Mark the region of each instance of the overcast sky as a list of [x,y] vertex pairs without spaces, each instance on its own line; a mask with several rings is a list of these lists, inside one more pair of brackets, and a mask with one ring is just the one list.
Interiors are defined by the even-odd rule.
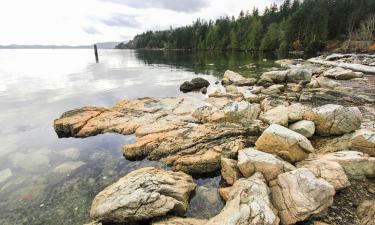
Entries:
[[221,16],[237,16],[241,10],[251,10],[255,7],[262,9],[276,0],[0,0],[0,45],[17,44],[30,44],[85,45],[98,42],[115,41],[127,41],[137,34],[149,30],[167,29],[171,26],[175,27],[190,24],[197,18],[215,19]]

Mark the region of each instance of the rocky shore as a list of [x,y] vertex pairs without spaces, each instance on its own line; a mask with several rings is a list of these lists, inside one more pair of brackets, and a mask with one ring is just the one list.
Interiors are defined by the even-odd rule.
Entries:
[[[172,171],[149,167],[131,172],[98,194],[93,201],[90,214],[94,224],[200,225],[293,224],[375,224],[375,77],[369,74],[375,73],[374,56],[340,55],[336,54],[307,60],[280,60],[276,62],[285,69],[273,70],[262,74],[259,79],[244,77],[232,71],[226,71],[221,82],[224,88],[210,91],[205,99],[186,97],[154,98],[150,97],[131,100],[124,100],[109,108],[97,107],[85,107],[67,112],[54,121],[54,128],[59,137],[73,137],[82,138],[109,132],[126,135],[135,134],[136,142],[123,146],[123,154],[127,159],[138,160],[145,158],[162,162],[171,167]],[[196,185],[191,176],[200,176],[221,171],[223,182],[218,190],[226,205],[219,214],[207,220],[185,217],[190,197],[194,192]],[[207,83],[200,79],[184,83],[183,92],[207,87]]]

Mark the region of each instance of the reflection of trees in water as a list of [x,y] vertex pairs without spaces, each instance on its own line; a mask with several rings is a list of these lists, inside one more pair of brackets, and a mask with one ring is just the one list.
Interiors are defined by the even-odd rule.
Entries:
[[136,54],[137,58],[141,60],[146,64],[162,64],[171,66],[173,68],[180,68],[197,73],[209,74],[217,76],[222,76],[225,70],[229,69],[240,73],[246,76],[251,76],[258,75],[268,68],[276,66],[273,61],[277,58],[274,54],[261,52],[252,53],[238,52],[234,52],[190,51],[173,51],[151,50],[137,50]]

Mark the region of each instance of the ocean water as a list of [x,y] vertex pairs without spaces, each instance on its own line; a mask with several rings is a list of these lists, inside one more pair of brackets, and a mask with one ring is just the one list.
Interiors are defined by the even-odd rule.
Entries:
[[[166,97],[171,96],[193,96],[199,98],[206,97],[199,93],[182,94],[179,90],[179,84],[198,76],[205,78],[212,84],[209,88],[213,88],[226,69],[238,71],[247,76],[257,76],[268,68],[275,66],[273,59],[265,60],[268,56],[251,55],[244,53],[211,53],[118,50],[99,50],[100,63],[95,63],[93,49],[0,49],[0,56],[0,197],[0,225],[17,224],[82,224],[90,221],[89,212],[91,202],[97,193],[129,172],[142,167],[151,166],[168,168],[161,163],[144,160],[132,162],[123,158],[121,149],[124,144],[135,142],[135,137],[116,134],[105,134],[83,139],[67,138],[59,139],[53,129],[53,121],[66,111],[84,106],[110,106],[121,100],[150,96]],[[199,218],[208,218],[218,213],[224,205],[216,191],[222,179],[218,174],[209,177],[195,178],[198,186],[186,215]]]

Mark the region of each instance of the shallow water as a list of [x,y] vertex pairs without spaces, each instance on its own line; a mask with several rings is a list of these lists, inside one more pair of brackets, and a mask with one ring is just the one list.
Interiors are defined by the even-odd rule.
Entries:
[[[28,50],[0,50],[0,144],[0,224],[57,224],[81,224],[89,221],[89,210],[92,199],[101,190],[132,170],[147,166],[165,167],[162,163],[146,161],[130,162],[122,157],[121,148],[124,144],[134,142],[134,137],[115,134],[106,134],[84,139],[58,139],[53,129],[53,120],[68,110],[88,105],[103,106],[110,106],[125,98],[130,99],[147,96],[177,96],[186,95],[204,98],[200,93],[181,94],[178,87],[183,81],[191,79],[199,75],[210,81],[210,89],[227,68],[239,71],[248,76],[257,76],[266,69],[275,66],[272,60],[263,60],[264,56],[253,56],[242,53],[206,53],[116,50],[99,50],[100,63],[95,64],[93,51],[88,49],[52,50]],[[195,178],[199,186],[191,202],[187,215],[206,219],[216,214],[223,206],[216,189],[221,181],[220,175],[207,178]]]

